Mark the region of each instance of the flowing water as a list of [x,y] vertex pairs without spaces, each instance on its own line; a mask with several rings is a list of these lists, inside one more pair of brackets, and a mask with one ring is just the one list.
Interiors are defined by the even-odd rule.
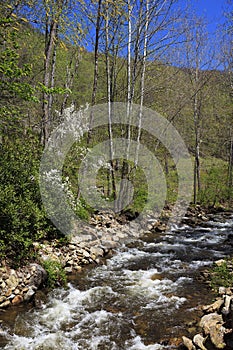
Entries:
[[233,217],[229,217],[224,223],[220,217],[202,227],[192,228],[185,226],[165,234],[149,234],[142,240],[138,240],[132,244],[120,248],[100,266],[93,268],[88,268],[73,278],[67,289],[57,289],[49,294],[47,303],[41,309],[20,307],[0,316],[3,320],[0,347],[6,350],[53,350],[57,349],[70,350],[150,350],[171,349],[172,345],[167,345],[169,339],[178,337],[182,334],[186,334],[186,323],[192,320],[197,312],[196,307],[202,304],[211,302],[211,294],[205,285],[198,280],[200,270],[209,265],[214,261],[232,253],[233,248],[229,238],[232,233],[233,225]]

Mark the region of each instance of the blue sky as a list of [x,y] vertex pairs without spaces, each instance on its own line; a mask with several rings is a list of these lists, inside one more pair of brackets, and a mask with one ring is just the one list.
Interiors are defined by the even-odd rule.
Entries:
[[190,1],[192,5],[196,10],[198,15],[204,15],[209,23],[208,27],[211,32],[212,32],[217,28],[218,24],[220,24],[224,21],[223,14],[224,10],[226,10],[227,6],[227,0],[192,0]]

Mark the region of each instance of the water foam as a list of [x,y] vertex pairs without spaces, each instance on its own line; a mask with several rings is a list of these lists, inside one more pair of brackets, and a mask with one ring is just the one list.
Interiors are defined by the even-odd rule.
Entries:
[[139,336],[138,336],[134,338],[130,346],[131,347],[127,347],[127,350],[162,350],[167,348],[168,347],[158,344],[145,345],[142,341],[141,337]]

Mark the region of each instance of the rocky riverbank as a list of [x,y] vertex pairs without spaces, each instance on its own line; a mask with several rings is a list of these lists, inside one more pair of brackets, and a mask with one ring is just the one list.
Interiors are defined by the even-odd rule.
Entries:
[[[4,309],[10,306],[16,305],[23,302],[30,302],[35,296],[37,291],[47,286],[48,274],[45,268],[43,267],[46,260],[59,263],[66,273],[76,272],[81,270],[84,265],[91,263],[99,263],[99,259],[103,257],[108,251],[102,248],[92,247],[88,248],[84,248],[73,242],[63,247],[58,247],[55,241],[51,244],[43,244],[35,243],[34,246],[38,254],[37,263],[32,263],[26,266],[21,267],[17,269],[13,269],[6,265],[0,268],[0,285],[1,289],[0,304],[0,309]],[[59,286],[59,280],[55,285]]]
[[[34,242],[34,249],[37,257],[36,261],[32,263],[17,269],[13,269],[3,262],[0,271],[0,286],[1,290],[0,297],[0,310],[20,303],[31,301],[35,296],[37,291],[47,286],[48,275],[44,267],[45,261],[54,261],[58,263],[67,274],[78,273],[86,264],[98,264],[102,258],[119,244],[131,241],[146,233],[162,232],[166,230],[166,224],[171,212],[171,208],[167,207],[163,212],[159,220],[152,214],[148,214],[147,221],[142,226],[136,223],[127,213],[121,217],[117,217],[112,213],[96,213],[91,219],[89,225],[82,223],[78,230],[79,233],[75,236],[71,237],[67,243],[63,245],[56,241],[50,242]],[[189,208],[186,215],[183,219],[183,224],[195,226],[207,221],[213,216],[212,211],[203,210],[199,205],[194,208]]]
[[[6,262],[2,262],[0,270],[0,309],[4,309],[21,303],[31,301],[35,296],[37,291],[47,286],[48,274],[44,266],[46,261],[55,262],[60,266],[67,275],[77,273],[82,270],[83,266],[90,264],[98,264],[102,258],[106,255],[121,242],[137,237],[142,233],[138,225],[132,223],[130,227],[116,220],[112,213],[100,213],[93,216],[90,221],[90,225],[83,224],[79,229],[80,233],[73,237],[69,237],[68,242],[62,245],[58,241],[46,242],[34,242],[34,249],[37,261],[17,269],[10,268]],[[59,281],[55,284],[59,286]]]
[[[202,315],[196,327],[197,332],[191,339],[185,336],[182,337],[183,343],[183,348],[181,345],[180,349],[196,350],[200,349],[203,350],[207,350],[224,349],[228,350],[233,349],[233,286],[228,288],[224,287],[219,287],[218,291],[218,295],[213,303],[209,305],[202,306]],[[226,263],[222,260],[214,262],[217,266]]]

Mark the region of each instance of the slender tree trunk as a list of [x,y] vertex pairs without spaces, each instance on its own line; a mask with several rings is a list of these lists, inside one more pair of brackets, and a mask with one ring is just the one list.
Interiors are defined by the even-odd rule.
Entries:
[[[194,163],[195,161],[194,168],[194,204],[198,203],[197,202],[198,194],[199,193],[201,188],[200,173],[200,113],[198,92],[197,92],[194,97],[194,119],[195,139],[195,158]],[[195,80],[195,84],[197,88],[199,81],[199,72],[198,57],[196,57],[196,61]]]
[[139,16],[137,26],[135,42],[134,51],[134,57],[132,71],[132,78],[131,97],[132,102],[134,99],[135,92],[135,88],[137,77],[137,71],[139,60],[140,44],[142,27],[143,25],[142,21],[143,7],[143,0],[140,0]]
[[[98,3],[97,17],[96,21],[95,32],[95,39],[94,60],[94,76],[92,94],[91,105],[94,106],[96,102],[96,97],[98,85],[98,75],[99,55],[99,46],[100,32],[101,18],[102,0],[99,0]],[[87,149],[91,143],[92,133],[93,115],[93,111],[91,110],[90,114],[89,123],[89,127],[87,135]],[[77,197],[79,200],[80,196],[80,189],[78,189]]]
[[[73,86],[74,78],[78,71],[79,61],[80,63],[80,56],[79,58],[80,53],[78,51],[76,54],[74,53],[71,58],[69,64],[67,64],[66,71],[66,77],[65,88],[71,90]],[[61,106],[60,113],[61,117],[63,113],[66,106],[69,95],[69,92],[67,92],[66,94],[65,92],[64,98]],[[71,67],[74,65],[74,68]]]
[[116,191],[115,176],[113,162],[114,156],[113,143],[112,122],[112,111],[111,90],[111,79],[110,68],[109,47],[109,11],[108,2],[106,5],[106,19],[105,24],[106,46],[106,54],[105,52],[106,60],[106,68],[107,84],[107,88],[108,110],[108,126],[109,146],[110,168],[111,179],[112,187],[112,194],[114,201],[116,198]]
[[228,183],[229,193],[233,186],[233,139],[232,130],[230,133],[230,143],[229,154],[228,171]]
[[[50,88],[54,88],[55,86],[55,77],[56,67],[57,49],[57,39],[58,41],[57,34],[57,29],[56,31],[56,35],[54,39],[54,46],[52,58],[51,74],[50,83]],[[49,122],[51,122],[51,116],[53,100],[53,93],[49,94],[48,105],[48,110]]]
[[199,151],[200,149],[197,136],[196,135],[195,146],[195,152],[194,169],[194,204],[198,204],[197,203],[198,194],[200,190],[200,151]]
[[137,167],[138,163],[138,159],[140,144],[141,133],[142,119],[142,115],[144,99],[145,85],[146,62],[147,53],[148,37],[149,17],[149,0],[146,0],[146,14],[144,32],[143,54],[142,67],[141,78],[140,99],[140,109],[138,121],[138,129],[137,142],[137,146],[135,160],[135,164]]
[[117,203],[117,210],[118,212],[123,209],[123,204],[128,202],[129,195],[128,192],[128,183],[124,180],[128,180],[129,176],[130,169],[128,159],[129,161],[129,157],[131,138],[131,113],[132,97],[131,74],[131,54],[132,32],[132,25],[131,21],[132,9],[131,5],[130,0],[127,1],[128,15],[128,32],[127,55],[127,133],[126,148],[123,161],[120,186]]
[[[94,76],[92,94],[91,105],[94,106],[96,102],[96,98],[98,83],[98,73],[99,53],[99,44],[100,34],[101,16],[102,0],[98,0],[98,7],[96,23],[95,32],[95,40],[94,59]],[[93,115],[92,110],[90,114],[89,128],[87,138],[87,146],[90,144],[92,132]]]
[[102,0],[99,0],[98,3],[98,9],[96,25],[95,42],[95,48],[94,53],[95,51],[94,58],[94,77],[92,95],[92,105],[95,105],[96,101],[97,88],[98,84],[98,68],[99,50],[99,44],[100,28],[101,12]]
[[[45,41],[45,49],[44,70],[44,74],[43,83],[46,90],[50,88],[51,78],[51,60],[53,56],[54,48],[55,43],[56,39],[58,24],[57,20],[52,20],[51,26],[49,23],[49,19],[47,14],[46,22]],[[46,91],[44,91],[43,96],[43,112],[41,126],[41,142],[44,146],[48,139],[49,132],[50,116],[50,108],[49,104],[50,94]]]
[[43,2],[44,4],[46,13],[45,18],[45,39],[44,62],[44,72],[43,83],[44,87],[43,98],[42,110],[41,131],[41,142],[44,146],[48,140],[49,132],[49,128],[51,120],[51,110],[53,99],[50,94],[49,89],[54,86],[55,73],[56,61],[56,49],[58,33],[58,29],[61,15],[62,15],[63,6],[67,6],[67,0],[59,0],[54,3],[54,10],[53,14],[47,6],[48,2],[47,1]]

